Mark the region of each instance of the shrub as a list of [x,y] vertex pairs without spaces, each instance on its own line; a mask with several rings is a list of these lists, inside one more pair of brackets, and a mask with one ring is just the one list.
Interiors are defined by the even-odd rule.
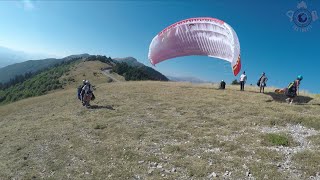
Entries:
[[288,136],[287,135],[283,135],[279,134],[270,133],[266,135],[265,135],[263,143],[266,145],[277,146],[289,146],[291,144]]
[[233,80],[231,84],[234,85],[239,85],[241,83],[239,82],[235,79],[236,80]]

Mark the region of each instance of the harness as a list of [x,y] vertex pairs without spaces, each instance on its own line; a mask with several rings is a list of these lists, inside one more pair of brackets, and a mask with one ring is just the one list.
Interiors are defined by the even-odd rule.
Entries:
[[295,92],[297,87],[296,86],[296,82],[294,81],[290,83],[289,82],[288,89],[290,91],[294,91]]

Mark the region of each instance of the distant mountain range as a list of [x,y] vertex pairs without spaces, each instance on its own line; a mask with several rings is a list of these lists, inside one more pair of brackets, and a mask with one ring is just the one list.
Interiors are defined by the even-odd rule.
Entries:
[[114,58],[114,60],[116,60],[118,62],[124,62],[128,64],[130,66],[141,67],[145,66],[145,65],[137,61],[138,60],[132,57],[126,57],[124,58]]
[[[12,78],[13,78],[17,75],[23,75],[30,72],[36,72],[42,69],[50,67],[62,62],[81,57],[82,58],[86,58],[90,56],[89,54],[84,54],[74,55],[68,56],[64,58],[37,58],[40,57],[44,57],[44,55],[31,54],[20,51],[16,51],[5,47],[0,47],[0,82],[3,83],[8,82]],[[114,61],[119,62],[124,62],[130,66],[134,67],[138,67],[156,76],[164,78],[162,74],[150,67],[146,66],[133,57],[127,57],[123,58],[113,58]],[[206,83],[208,82],[195,77],[180,77],[166,76],[171,81],[183,82],[202,83]],[[38,60],[29,60],[31,59],[40,59]]]
[[0,46],[0,68],[3,67],[13,64],[29,60],[39,59],[43,59],[48,58],[51,56],[48,55],[32,53],[28,53],[21,51],[19,51],[4,47]]
[[[200,83],[209,83],[209,81],[205,81],[195,77],[178,77],[170,76],[166,76],[170,81],[183,82]],[[131,66],[140,67],[148,67],[143,64],[139,62],[134,58],[132,57],[127,57],[123,58],[115,58],[113,59],[119,62],[124,62]]]
[[[135,71],[137,71],[136,75],[139,74],[143,74],[148,76],[150,80],[157,80],[168,81],[169,79],[165,76],[159,72],[152,68],[141,63],[136,59],[132,57],[126,57],[124,58],[114,58],[113,60],[120,63],[126,63],[128,66],[135,67],[131,70],[135,69]],[[133,74],[130,75],[133,76]]]
[[[4,83],[0,83],[0,103],[8,103],[29,97],[43,95],[50,91],[58,89],[63,89],[66,84],[75,83],[77,79],[82,79],[83,74],[89,73],[88,78],[92,74],[91,79],[102,78],[98,75],[97,77],[97,71],[100,71],[106,68],[111,71],[105,72],[113,75],[117,74],[118,77],[123,76],[120,78],[129,81],[168,81],[168,78],[152,68],[138,63],[137,59],[131,58],[128,65],[124,57],[121,62],[119,62],[109,57],[98,55],[80,54],[82,55],[74,55],[59,59],[55,59],[33,60],[11,65],[0,69],[0,76],[3,80],[4,78],[8,79]],[[81,70],[74,70],[78,68],[71,68],[76,66],[83,67],[84,64],[90,65],[85,68],[79,68]],[[60,79],[61,76],[69,77],[67,78]],[[91,67],[92,64],[97,64],[98,68],[94,65]],[[83,73],[79,76],[79,72],[83,71]],[[108,82],[106,76],[105,82]],[[68,75],[73,74],[73,77]]]
[[[5,83],[9,81],[18,75],[23,75],[27,73],[32,72],[33,73],[46,68],[49,68],[57,64],[71,60],[77,58],[85,59],[89,57],[97,57],[87,54],[80,54],[78,55],[74,55],[68,56],[64,58],[59,59],[53,58],[37,60],[30,60],[23,62],[14,64],[1,68],[0,69],[0,83]],[[125,63],[130,66],[134,67],[136,69],[140,69],[139,73],[148,74],[148,78],[155,79],[168,80],[166,76],[163,75],[159,72],[150,67],[146,66],[143,64],[139,62],[135,58],[131,57],[127,57],[125,58],[118,58],[112,59],[112,61],[117,62],[121,62]]]
[[12,78],[13,78],[17,75],[23,75],[26,73],[32,72],[33,73],[46,68],[51,67],[64,61],[68,61],[72,59],[82,57],[84,58],[90,56],[89,54],[81,54],[79,55],[73,55],[60,59],[53,58],[37,60],[30,60],[18,63],[12,64],[2,68],[0,68],[0,82],[3,83],[7,82]]

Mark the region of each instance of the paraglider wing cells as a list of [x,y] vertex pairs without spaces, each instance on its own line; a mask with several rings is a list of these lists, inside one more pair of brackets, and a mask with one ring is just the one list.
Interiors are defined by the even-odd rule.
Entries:
[[209,18],[192,18],[180,21],[166,28],[153,38],[149,48],[149,53],[148,57],[153,65],[172,58],[183,56],[198,55],[219,58],[230,62],[234,75],[238,74],[241,68],[240,51],[240,46],[238,38],[234,30],[226,23],[217,19],[207,17]]

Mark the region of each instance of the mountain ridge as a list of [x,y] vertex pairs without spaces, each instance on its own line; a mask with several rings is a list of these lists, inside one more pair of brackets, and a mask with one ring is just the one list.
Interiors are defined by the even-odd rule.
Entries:
[[[48,59],[47,61],[41,60],[39,62],[46,63],[50,60],[55,63],[59,62],[59,64],[53,64],[52,67],[47,67],[46,69],[40,70],[34,73],[28,73],[24,76],[20,75],[11,80],[7,83],[0,83],[0,103],[8,103],[30,97],[42,95],[54,90],[65,88],[68,85],[74,85],[75,81],[82,85],[82,79],[90,79],[90,81],[97,79],[107,82],[113,82],[113,80],[118,80],[118,78],[113,78],[112,76],[122,79],[129,81],[151,80],[162,81],[167,81],[166,77],[157,71],[149,67],[143,66],[130,66],[123,62],[116,62],[109,57],[96,55],[81,54],[83,55],[75,55],[60,59]],[[90,65],[78,67],[78,64],[92,64]],[[79,72],[75,73],[72,72],[79,68]],[[70,74],[74,74],[71,77]]]
[[29,60],[9,65],[5,67],[0,68],[0,83],[5,83],[9,81],[11,79],[18,75],[23,75],[27,73],[34,73],[43,69],[51,67],[62,62],[66,61],[66,62],[76,58],[87,57],[90,55],[88,54],[81,54],[77,55],[72,55],[62,58],[59,59],[55,58],[50,58],[35,60]]
[[144,64],[139,62],[136,58],[129,56],[130,57],[118,58],[112,58],[118,62],[124,62],[131,66],[136,66],[138,67],[145,66]]
[[29,60],[41,59],[45,59],[50,57],[54,57],[52,55],[48,55],[36,53],[28,53],[23,51],[11,49],[3,46],[0,46],[0,68],[5,67],[12,64],[21,62]]

